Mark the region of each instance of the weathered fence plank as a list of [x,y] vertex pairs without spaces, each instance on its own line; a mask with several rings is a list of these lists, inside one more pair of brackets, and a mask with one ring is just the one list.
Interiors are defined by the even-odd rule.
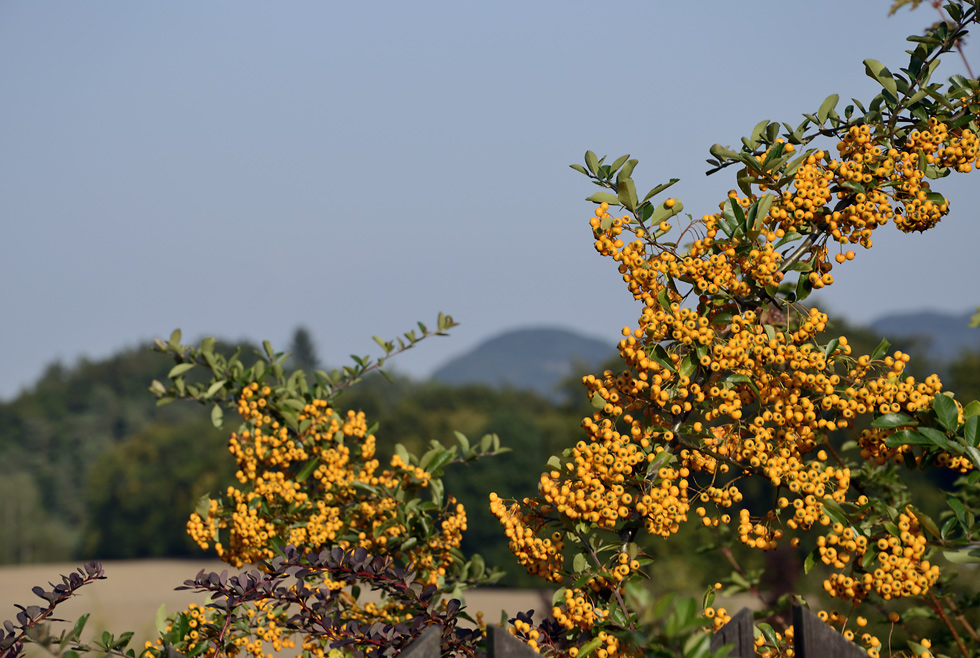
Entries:
[[526,644],[509,633],[507,629],[500,625],[494,625],[489,628],[488,639],[488,650],[487,654],[488,658],[540,658],[540,655],[534,651]]
[[843,658],[859,658],[867,655],[865,651],[846,639],[841,634],[822,621],[808,609],[798,605],[793,605],[794,647],[797,658],[822,658],[828,656]]
[[753,626],[753,616],[750,610],[744,608],[735,615],[712,637],[710,645],[713,652],[725,644],[733,643],[735,645],[728,653],[733,658],[749,658],[754,655]]
[[441,637],[442,627],[438,626],[430,626],[416,639],[398,654],[399,658],[439,658],[441,653]]

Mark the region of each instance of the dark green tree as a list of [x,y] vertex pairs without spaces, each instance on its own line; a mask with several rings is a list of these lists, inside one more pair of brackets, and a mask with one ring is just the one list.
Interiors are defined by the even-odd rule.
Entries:
[[290,355],[289,364],[292,369],[301,370],[310,373],[322,367],[320,363],[312,337],[309,331],[304,327],[300,326],[295,329],[289,348]]

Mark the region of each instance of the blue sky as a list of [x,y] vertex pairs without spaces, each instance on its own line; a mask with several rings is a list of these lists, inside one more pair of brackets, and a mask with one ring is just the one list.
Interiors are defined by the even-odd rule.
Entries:
[[[639,312],[614,267],[594,252],[588,226],[592,185],[568,168],[588,149],[614,157],[628,152],[641,161],[633,175],[640,189],[678,176],[674,193],[696,217],[713,210],[735,182],[725,173],[705,178],[707,149],[712,143],[735,144],[762,118],[797,123],[830,93],[867,99],[877,91],[860,62],[872,56],[895,70],[906,63],[904,38],[936,20],[929,6],[888,18],[886,0],[704,2],[445,2],[385,3],[180,1],[72,3],[39,1],[0,4],[0,86],[5,92],[0,136],[0,215],[3,219],[0,300],[5,361],[0,373],[0,399],[15,395],[55,359],[97,358],[181,328],[191,340],[207,335],[287,343],[297,324],[309,327],[325,362],[344,364],[349,353],[374,353],[373,334],[389,338],[445,311],[462,323],[451,338],[424,343],[391,364],[417,377],[500,331],[521,326],[565,326],[612,342]],[[818,301],[858,322],[892,311],[926,308],[961,312],[980,304],[974,281],[980,174],[939,181],[954,210],[932,233],[906,236],[887,226],[875,236],[875,248],[834,271],[837,282]],[[964,72],[958,56],[950,55],[937,76]],[[980,67],[980,49],[974,39],[966,47],[974,69]]]

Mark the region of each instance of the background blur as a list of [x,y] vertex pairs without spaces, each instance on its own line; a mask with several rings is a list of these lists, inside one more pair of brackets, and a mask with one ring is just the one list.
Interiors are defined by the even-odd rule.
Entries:
[[[101,3],[11,2],[0,4],[0,86],[5,92],[0,135],[0,213],[4,228],[0,274],[4,364],[0,372],[0,399],[13,397],[55,359],[100,358],[181,327],[187,340],[213,335],[285,345],[296,325],[308,326],[326,364],[337,365],[373,349],[372,334],[389,338],[445,311],[462,323],[450,341],[436,341],[401,357],[394,368],[418,378],[506,328],[557,325],[612,342],[638,313],[614,269],[595,254],[589,230],[591,184],[567,167],[590,149],[613,158],[628,152],[641,161],[633,177],[644,190],[675,176],[682,179],[671,191],[696,218],[714,210],[735,181],[725,173],[704,177],[710,144],[736,145],[761,118],[797,123],[831,93],[867,99],[877,90],[861,62],[871,56],[896,70],[907,62],[905,38],[939,19],[928,5],[887,18],[888,1],[825,0],[817,4],[768,0],[752,2],[500,2],[488,3],[190,2],[136,3],[109,0]],[[894,311],[930,309],[962,313],[980,303],[980,296],[961,291],[973,279],[980,187],[972,177],[955,175],[935,186],[950,198],[953,214],[927,235],[905,236],[888,227],[875,236],[875,248],[833,272],[838,283],[816,300],[860,323]],[[938,69],[936,80],[965,70],[954,53]],[[978,41],[965,46],[975,69],[980,65]]]

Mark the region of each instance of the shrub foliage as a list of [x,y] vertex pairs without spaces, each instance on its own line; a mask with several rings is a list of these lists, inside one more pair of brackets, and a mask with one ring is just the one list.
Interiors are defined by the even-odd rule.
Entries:
[[[583,378],[594,412],[582,421],[583,438],[549,460],[535,496],[516,500],[491,492],[490,506],[521,565],[557,590],[547,615],[520,612],[508,621],[511,631],[539,653],[555,656],[711,655],[709,636],[730,618],[713,600],[717,590],[759,593],[767,608],[757,613],[756,646],[760,656],[794,656],[792,631],[783,613],[794,600],[810,599],[821,617],[873,655],[977,655],[977,595],[961,566],[980,562],[975,515],[980,477],[980,403],[955,400],[935,374],[918,380],[905,373],[909,357],[883,341],[869,354],[856,354],[845,337],[826,338],[827,315],[805,301],[812,291],[834,284],[833,271],[872,246],[874,233],[889,222],[905,233],[928,231],[950,211],[950,202],[932,186],[948,175],[971,172],[980,162],[980,82],[956,75],[945,84],[930,79],[942,55],[955,49],[978,14],[978,2],[958,0],[941,7],[944,20],[911,41],[908,65],[896,73],[871,58],[863,63],[882,91],[865,103],[830,96],[799,125],[762,121],[736,147],[711,146],[710,173],[734,174],[735,186],[715,211],[696,219],[665,192],[676,180],[656,186],[641,198],[632,176],[638,161],[625,155],[610,163],[587,151],[584,164],[571,166],[602,189],[588,198],[597,206],[590,223],[596,251],[612,260],[640,309],[637,326],[622,328],[621,367]],[[374,429],[361,412],[338,410],[338,393],[403,349],[455,325],[441,314],[434,331],[424,325],[394,341],[378,340],[383,358],[359,358],[341,372],[288,373],[271,345],[251,366],[217,352],[211,339],[196,347],[181,345],[179,331],[157,347],[175,360],[168,382],[152,384],[160,404],[183,398],[209,405],[216,427],[232,409],[242,418],[229,440],[239,484],[201,501],[187,524],[191,537],[233,565],[258,567],[238,576],[201,573],[184,586],[211,594],[210,602],[157,621],[161,637],[141,650],[145,657],[253,654],[296,647],[304,656],[396,654],[429,626],[440,625],[444,653],[473,656],[485,650],[483,619],[470,619],[459,602],[465,588],[493,582],[498,574],[458,548],[468,517],[440,480],[447,467],[502,452],[495,434],[449,447],[435,441],[419,456],[399,446],[384,469],[375,455]],[[703,602],[655,597],[647,580],[657,569],[643,545],[675,538],[686,525],[701,529],[704,550],[715,552],[733,568],[729,580],[707,585]],[[92,563],[50,591],[34,590],[49,606],[27,606],[0,636],[2,658],[18,655],[27,641],[43,644],[57,654],[92,651],[134,656],[126,635],[81,643],[83,620],[55,638],[46,623],[56,604],[103,573]],[[767,597],[760,573],[746,568],[739,555],[782,547],[802,552],[807,578],[782,598]],[[946,471],[954,481],[938,514],[911,500],[903,478],[915,470]]]

